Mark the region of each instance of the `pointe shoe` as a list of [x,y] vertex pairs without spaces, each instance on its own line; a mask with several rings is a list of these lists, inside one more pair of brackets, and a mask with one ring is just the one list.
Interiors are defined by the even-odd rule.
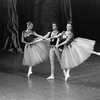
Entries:
[[100,52],[99,52],[96,54],[100,56]]
[[68,81],[66,80],[70,77],[69,73],[68,76],[66,73],[65,77],[65,81]]
[[49,77],[45,79],[49,80],[52,79],[50,80],[54,79],[54,76],[49,76]]
[[29,71],[27,75],[28,79],[32,73],[32,71]]

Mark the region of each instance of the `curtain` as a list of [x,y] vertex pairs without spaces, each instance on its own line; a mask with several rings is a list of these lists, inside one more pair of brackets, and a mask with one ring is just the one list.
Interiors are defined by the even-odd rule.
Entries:
[[71,4],[71,0],[60,0],[60,19],[61,23],[60,21],[61,30],[65,30],[66,28],[66,24],[69,22],[67,21],[72,21],[72,13]]
[[[44,35],[49,31],[51,31],[51,27],[52,23],[53,22],[57,23],[58,27],[58,30],[62,31],[65,30],[66,24],[69,20],[72,20],[71,3],[71,1],[69,0],[0,0],[0,32],[0,47],[3,47],[4,50],[7,50],[12,49],[16,51],[17,50],[22,47],[23,49],[24,45],[25,44],[21,43],[21,36],[22,31],[26,29],[26,22],[30,21],[33,22],[34,26],[33,30],[37,32],[39,34]],[[2,40],[3,42],[2,44],[1,42]],[[21,47],[20,45],[21,44]]]
[[10,49],[17,50],[20,48],[19,37],[18,29],[19,31],[18,17],[16,8],[17,0],[3,0],[3,4],[5,7],[5,13],[6,13],[4,17],[5,17],[5,22],[4,37],[4,43],[5,41],[3,49],[6,50]]

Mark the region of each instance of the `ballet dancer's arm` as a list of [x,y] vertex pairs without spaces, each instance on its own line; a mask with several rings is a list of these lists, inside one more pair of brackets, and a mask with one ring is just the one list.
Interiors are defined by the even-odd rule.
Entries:
[[22,32],[22,36],[21,39],[22,43],[29,44],[28,42],[24,41],[24,34],[23,36],[24,32]]
[[43,40],[42,38],[39,38],[35,40],[27,44],[34,44]]
[[44,38],[40,38],[32,42],[35,43],[39,42],[44,39],[46,40],[49,40],[51,38],[47,38],[50,36],[50,32],[47,33],[47,34],[42,37]]
[[62,32],[55,36],[50,38],[51,39],[58,38],[63,35],[63,32],[65,31]]
[[60,38],[57,38],[57,41],[55,47],[57,47],[60,41]]
[[44,38],[48,38],[49,37],[51,32],[48,32],[45,36],[44,34]]
[[32,33],[39,38],[45,39],[44,38],[43,36],[38,34],[35,32]]
[[51,32],[48,32],[45,36],[44,34],[44,39],[49,41],[51,39],[49,37]]
[[70,33],[67,37],[67,39],[63,42],[59,44],[57,44],[59,45],[55,47],[58,47],[64,45],[73,37],[73,33]]

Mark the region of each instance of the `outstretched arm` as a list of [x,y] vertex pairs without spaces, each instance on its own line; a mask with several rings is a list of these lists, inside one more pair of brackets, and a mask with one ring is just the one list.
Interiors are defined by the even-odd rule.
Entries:
[[45,36],[44,34],[44,38],[48,38],[49,37],[51,32],[48,32]]
[[55,36],[50,38],[51,39],[58,38],[63,35],[63,32],[65,31],[62,32]]
[[57,38],[57,41],[55,46],[57,47],[60,41],[60,38]]
[[73,36],[73,34],[71,32],[70,35],[68,35],[66,40],[58,45],[57,47],[61,46],[67,43]]
[[40,38],[43,38],[43,36],[38,34],[35,32],[34,31],[34,35]]
[[34,44],[43,40],[43,39],[47,39],[45,35],[45,37],[40,35],[35,32],[34,31],[34,35],[37,36],[37,39],[29,43],[30,44]]
[[44,34],[44,39],[49,40],[50,40],[50,33],[52,32],[48,32],[45,36]]

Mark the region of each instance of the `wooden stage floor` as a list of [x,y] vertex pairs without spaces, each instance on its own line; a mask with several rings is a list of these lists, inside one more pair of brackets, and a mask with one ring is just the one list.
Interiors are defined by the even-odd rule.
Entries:
[[[23,54],[0,51],[0,100],[100,100],[100,56],[92,55],[91,55],[89,59],[79,66],[73,69],[72,68],[70,75],[72,76],[68,79],[68,83],[64,81],[64,77],[58,61],[56,57],[55,60],[55,67],[56,65],[55,72],[55,80],[46,80],[46,76],[47,78],[50,74],[50,66],[49,59],[42,63],[33,67],[33,73],[28,80],[27,76],[26,78],[28,68],[27,66],[23,66],[21,65]],[[95,48],[96,51],[100,51],[100,45],[97,45]]]

